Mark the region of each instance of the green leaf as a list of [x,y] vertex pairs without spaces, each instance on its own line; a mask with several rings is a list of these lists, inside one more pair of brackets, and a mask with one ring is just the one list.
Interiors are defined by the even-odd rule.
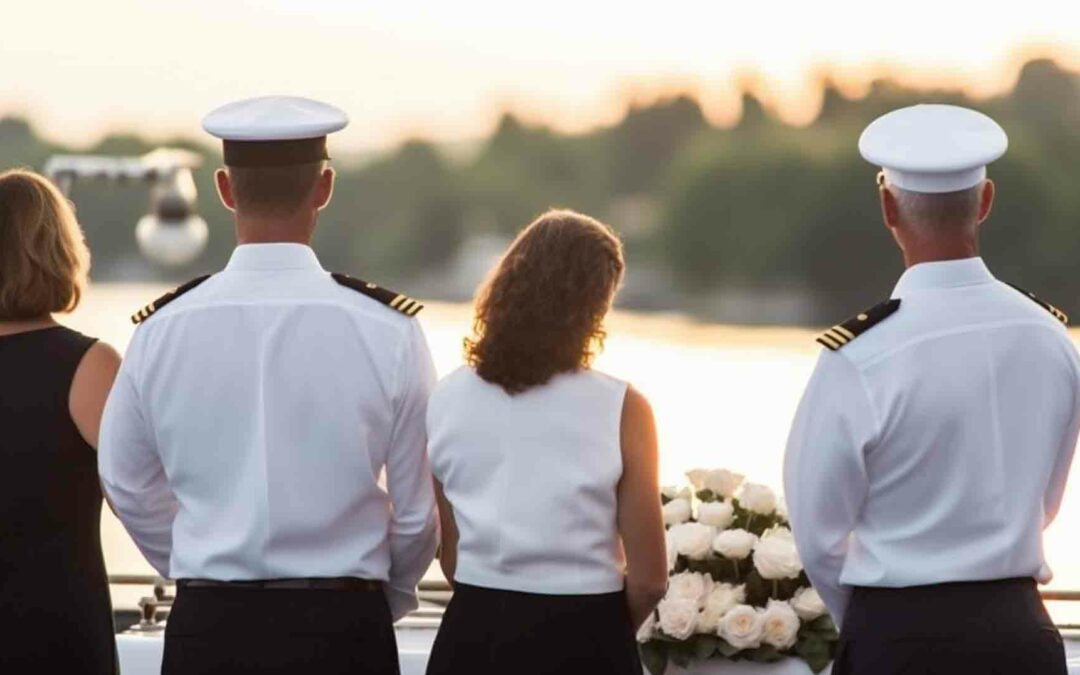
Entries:
[[668,651],[667,646],[663,642],[653,641],[649,641],[639,646],[642,661],[645,666],[651,675],[663,675],[667,668],[668,660]]
[[742,580],[738,576],[736,570],[735,562],[721,556],[710,556],[707,561],[708,572],[713,579],[718,582],[736,583]]
[[669,656],[671,661],[681,667],[687,667],[693,659],[693,652],[689,643],[685,642],[679,642],[675,643],[670,643]]
[[768,600],[771,596],[772,588],[772,583],[762,578],[756,569],[751,569],[746,575],[745,579],[747,604],[754,606],[762,606],[766,605]]
[[695,494],[701,502],[714,502],[719,500],[717,495],[709,489],[702,489]]
[[816,632],[822,633],[827,635],[834,636],[838,639],[838,631],[830,615],[826,614],[808,623],[809,627]]
[[808,665],[814,673],[818,673],[825,669],[831,661],[834,652],[832,644],[818,633],[808,633],[798,641],[795,648],[796,652]]
[[772,663],[786,658],[786,656],[774,647],[770,645],[763,645],[760,647],[742,653],[751,661],[763,663]]
[[719,642],[719,638],[713,635],[697,634],[691,638],[694,657],[699,660],[704,660],[709,658],[715,654]]
[[776,584],[777,588],[777,593],[771,596],[781,600],[790,600],[794,595],[797,590],[803,586],[798,579],[782,579]]
[[717,652],[724,657],[730,659],[740,652],[741,650],[735,647],[723,639],[718,639]]

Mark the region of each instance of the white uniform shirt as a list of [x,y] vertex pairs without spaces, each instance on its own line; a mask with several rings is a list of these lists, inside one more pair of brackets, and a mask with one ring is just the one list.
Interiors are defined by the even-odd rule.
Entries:
[[419,322],[336,282],[323,270],[311,248],[295,244],[239,245],[225,269],[162,308],[136,330],[107,404],[100,434],[99,467],[105,489],[119,517],[149,562],[165,577],[228,580],[347,576],[387,581],[387,595],[395,620],[417,606],[414,588],[434,557],[437,529],[424,426],[427,399],[434,384],[434,368]]
[[616,592],[624,587],[624,558],[617,526],[617,487],[622,475],[620,428],[626,384],[592,369],[558,375],[545,384],[513,396],[479,377],[472,368],[463,367],[438,383],[427,414],[432,467],[452,507],[459,535],[455,581],[477,586],[541,594],[594,594]]
[[841,622],[850,586],[896,587],[1029,576],[1046,583],[1051,575],[1042,554],[1042,531],[1055,516],[1062,498],[1080,424],[1080,359],[1063,325],[1041,306],[993,277],[979,258],[916,265],[905,272],[892,295],[902,301],[896,312],[836,352],[823,351],[798,410],[787,448],[784,485],[795,538],[807,572],[836,619]]

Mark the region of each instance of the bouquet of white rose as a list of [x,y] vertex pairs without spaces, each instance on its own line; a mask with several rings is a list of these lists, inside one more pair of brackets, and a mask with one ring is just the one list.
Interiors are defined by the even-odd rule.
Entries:
[[779,510],[776,494],[767,486],[744,482],[744,477],[731,471],[694,469],[686,474],[694,487],[664,487],[662,497],[670,580],[667,594],[637,634],[645,664],[653,675],[662,675],[670,662],[686,667],[691,661],[714,658],[770,662],[790,657],[802,658],[814,673],[820,673],[831,662],[838,639],[837,631],[822,601],[804,573],[786,517]]

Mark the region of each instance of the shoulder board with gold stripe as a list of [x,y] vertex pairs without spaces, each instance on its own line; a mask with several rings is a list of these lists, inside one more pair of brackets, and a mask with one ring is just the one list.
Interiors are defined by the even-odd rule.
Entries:
[[372,283],[357,279],[345,274],[337,273],[331,273],[332,278],[341,285],[357,291],[382,303],[410,317],[414,316],[422,310],[424,306],[418,301],[409,297],[389,290]]
[[833,351],[837,351],[860,335],[890,316],[897,311],[901,303],[901,299],[891,299],[866,310],[841,323],[834,326],[820,335],[816,341],[825,347]]
[[187,282],[179,286],[173,290],[161,296],[131,316],[131,321],[135,324],[140,324],[170,302],[196,287],[212,275],[203,275]]
[[1010,283],[1008,285],[1039,305],[1045,309],[1063,324],[1069,326],[1069,317],[1061,310],[1037,297],[1036,295],[1017,286]]

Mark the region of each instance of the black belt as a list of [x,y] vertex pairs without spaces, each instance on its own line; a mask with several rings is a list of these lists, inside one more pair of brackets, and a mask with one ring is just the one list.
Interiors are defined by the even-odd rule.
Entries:
[[176,581],[177,588],[214,588],[271,589],[320,590],[362,591],[381,591],[383,587],[383,582],[375,580],[347,577],[331,577],[329,578],[297,578],[254,580],[225,581],[206,579],[180,579]]

